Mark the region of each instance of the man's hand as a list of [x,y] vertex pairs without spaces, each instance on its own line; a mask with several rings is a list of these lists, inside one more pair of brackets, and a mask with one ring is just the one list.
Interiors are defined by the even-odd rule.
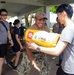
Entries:
[[33,59],[32,64],[36,70],[38,70],[40,73],[40,68],[39,68],[34,60]]
[[27,42],[29,49],[30,49],[37,50],[35,49],[39,46],[33,42]]

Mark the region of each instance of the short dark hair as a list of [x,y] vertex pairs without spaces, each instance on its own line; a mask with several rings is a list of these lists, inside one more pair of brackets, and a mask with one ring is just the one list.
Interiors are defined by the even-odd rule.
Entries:
[[13,22],[9,22],[10,26],[12,23]]
[[0,16],[2,12],[7,12],[7,13],[9,12],[5,9],[0,9]]
[[57,8],[56,13],[60,13],[64,11],[66,12],[68,17],[71,18],[73,14],[73,9],[71,5],[67,4],[63,4],[61,5]]
[[16,19],[13,24],[16,25],[21,22],[20,21],[19,19],[18,19]]

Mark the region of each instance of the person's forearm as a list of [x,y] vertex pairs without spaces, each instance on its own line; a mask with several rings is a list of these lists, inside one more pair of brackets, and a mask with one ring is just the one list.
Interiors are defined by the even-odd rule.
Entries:
[[40,52],[41,52],[52,55],[59,56],[59,54],[55,48],[50,48],[40,47]]
[[[43,47],[38,45],[34,43],[31,43],[31,46],[28,48],[32,49],[37,50],[35,51],[41,52],[52,55],[58,56],[60,53],[59,49],[55,47],[53,48],[47,47]],[[29,43],[28,45],[30,45]],[[28,43],[28,42],[27,41],[27,43]]]
[[59,41],[56,46],[57,47],[52,48],[40,47],[40,51],[47,54],[58,56],[64,51],[68,44],[68,42],[65,42]]
[[26,49],[26,53],[28,57],[31,62],[34,60],[32,53],[32,52],[28,47],[26,43],[25,42]]
[[18,39],[18,35],[15,35],[17,41],[20,46],[22,45],[19,38]]
[[26,53],[30,61],[32,62],[34,59],[32,55],[32,52],[30,50],[26,50]]
[[22,45],[19,38],[16,39],[19,45]]
[[11,40],[12,40],[11,35],[9,30],[8,32],[8,39]]

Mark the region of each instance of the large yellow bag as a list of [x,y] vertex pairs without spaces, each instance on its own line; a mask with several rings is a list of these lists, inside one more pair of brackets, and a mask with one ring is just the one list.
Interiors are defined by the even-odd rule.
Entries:
[[31,41],[34,34],[40,30],[35,30],[27,29],[25,33],[25,37],[24,37],[26,41],[30,42]]
[[26,32],[25,36],[25,40],[29,42],[32,41],[36,43],[41,46],[48,47],[55,47],[59,39],[60,35],[61,34],[54,33],[50,33],[45,31],[33,30],[28,29]]

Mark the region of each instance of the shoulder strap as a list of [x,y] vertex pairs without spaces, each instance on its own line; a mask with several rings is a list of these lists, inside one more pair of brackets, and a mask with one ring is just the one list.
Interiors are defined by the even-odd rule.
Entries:
[[1,21],[0,22],[5,28],[7,32],[8,30],[5,24]]

